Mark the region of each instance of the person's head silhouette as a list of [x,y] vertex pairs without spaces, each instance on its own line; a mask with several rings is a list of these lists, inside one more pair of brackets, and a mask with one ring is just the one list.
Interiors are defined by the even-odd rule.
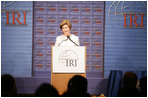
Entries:
[[36,97],[58,97],[59,95],[57,90],[51,85],[47,83],[43,83],[43,85],[42,83],[36,91],[35,94]]
[[16,84],[15,80],[13,76],[9,74],[5,74],[1,76],[1,85],[2,97],[3,95],[6,96],[8,95],[9,96],[15,96],[17,93]]
[[137,80],[137,75],[133,72],[126,72],[123,77],[123,87],[134,87],[135,88],[137,84],[138,78]]
[[91,94],[87,93],[87,83],[88,85],[87,80],[85,77],[78,75],[76,75],[74,76],[69,80],[68,85],[68,90],[61,96],[66,97],[90,97],[90,95]]
[[139,91],[136,87],[138,79],[137,80],[137,75],[133,72],[126,72],[123,77],[123,88],[120,89],[118,95],[120,97],[140,97],[141,96]]
[[70,91],[74,91],[74,90],[78,92],[83,93],[87,92],[87,83],[88,85],[87,80],[85,77],[79,75],[75,75],[75,76],[71,78],[68,84],[68,90]]

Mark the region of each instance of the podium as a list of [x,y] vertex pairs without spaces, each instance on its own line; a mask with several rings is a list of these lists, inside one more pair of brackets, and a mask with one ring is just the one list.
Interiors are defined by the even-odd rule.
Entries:
[[51,51],[52,56],[51,63],[51,83],[58,91],[60,95],[64,93],[66,90],[67,92],[68,84],[69,80],[75,75],[80,75],[84,77],[86,77],[86,48],[85,46],[71,47],[62,47],[52,46],[52,51]]

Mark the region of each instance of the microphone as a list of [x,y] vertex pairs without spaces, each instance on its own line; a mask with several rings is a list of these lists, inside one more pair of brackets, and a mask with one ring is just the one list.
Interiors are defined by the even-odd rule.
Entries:
[[71,40],[70,36],[67,36],[67,38],[77,46],[80,46],[78,45],[72,40]]
[[69,39],[66,39],[62,41],[58,46],[60,46],[61,43]]

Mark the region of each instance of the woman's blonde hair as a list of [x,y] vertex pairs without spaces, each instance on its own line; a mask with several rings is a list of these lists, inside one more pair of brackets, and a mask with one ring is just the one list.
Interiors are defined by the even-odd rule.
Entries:
[[68,26],[71,30],[72,26],[70,21],[66,19],[67,20],[63,20],[60,24],[60,26],[61,30],[64,25],[68,25]]

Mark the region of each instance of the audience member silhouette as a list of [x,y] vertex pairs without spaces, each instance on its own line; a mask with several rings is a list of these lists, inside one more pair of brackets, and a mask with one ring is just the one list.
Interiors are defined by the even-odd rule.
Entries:
[[1,76],[1,93],[2,95],[0,96],[5,97],[13,97],[17,96],[17,93],[16,84],[15,80],[13,76],[9,74],[5,74]]
[[61,96],[66,97],[90,97],[90,95],[91,94],[87,93],[87,83],[88,85],[87,80],[85,77],[78,75],[76,75],[70,79],[68,85],[68,90]]
[[139,86],[141,91],[141,96],[143,97],[147,97],[147,77],[142,77],[139,82]]
[[119,90],[119,92],[118,96],[121,97],[140,97],[141,96],[140,93],[136,87],[138,79],[137,80],[137,75],[133,72],[126,72],[123,77],[123,88]]
[[59,95],[57,90],[51,85],[47,83],[43,83],[43,85],[42,83],[36,91],[35,94],[36,97],[58,97]]

